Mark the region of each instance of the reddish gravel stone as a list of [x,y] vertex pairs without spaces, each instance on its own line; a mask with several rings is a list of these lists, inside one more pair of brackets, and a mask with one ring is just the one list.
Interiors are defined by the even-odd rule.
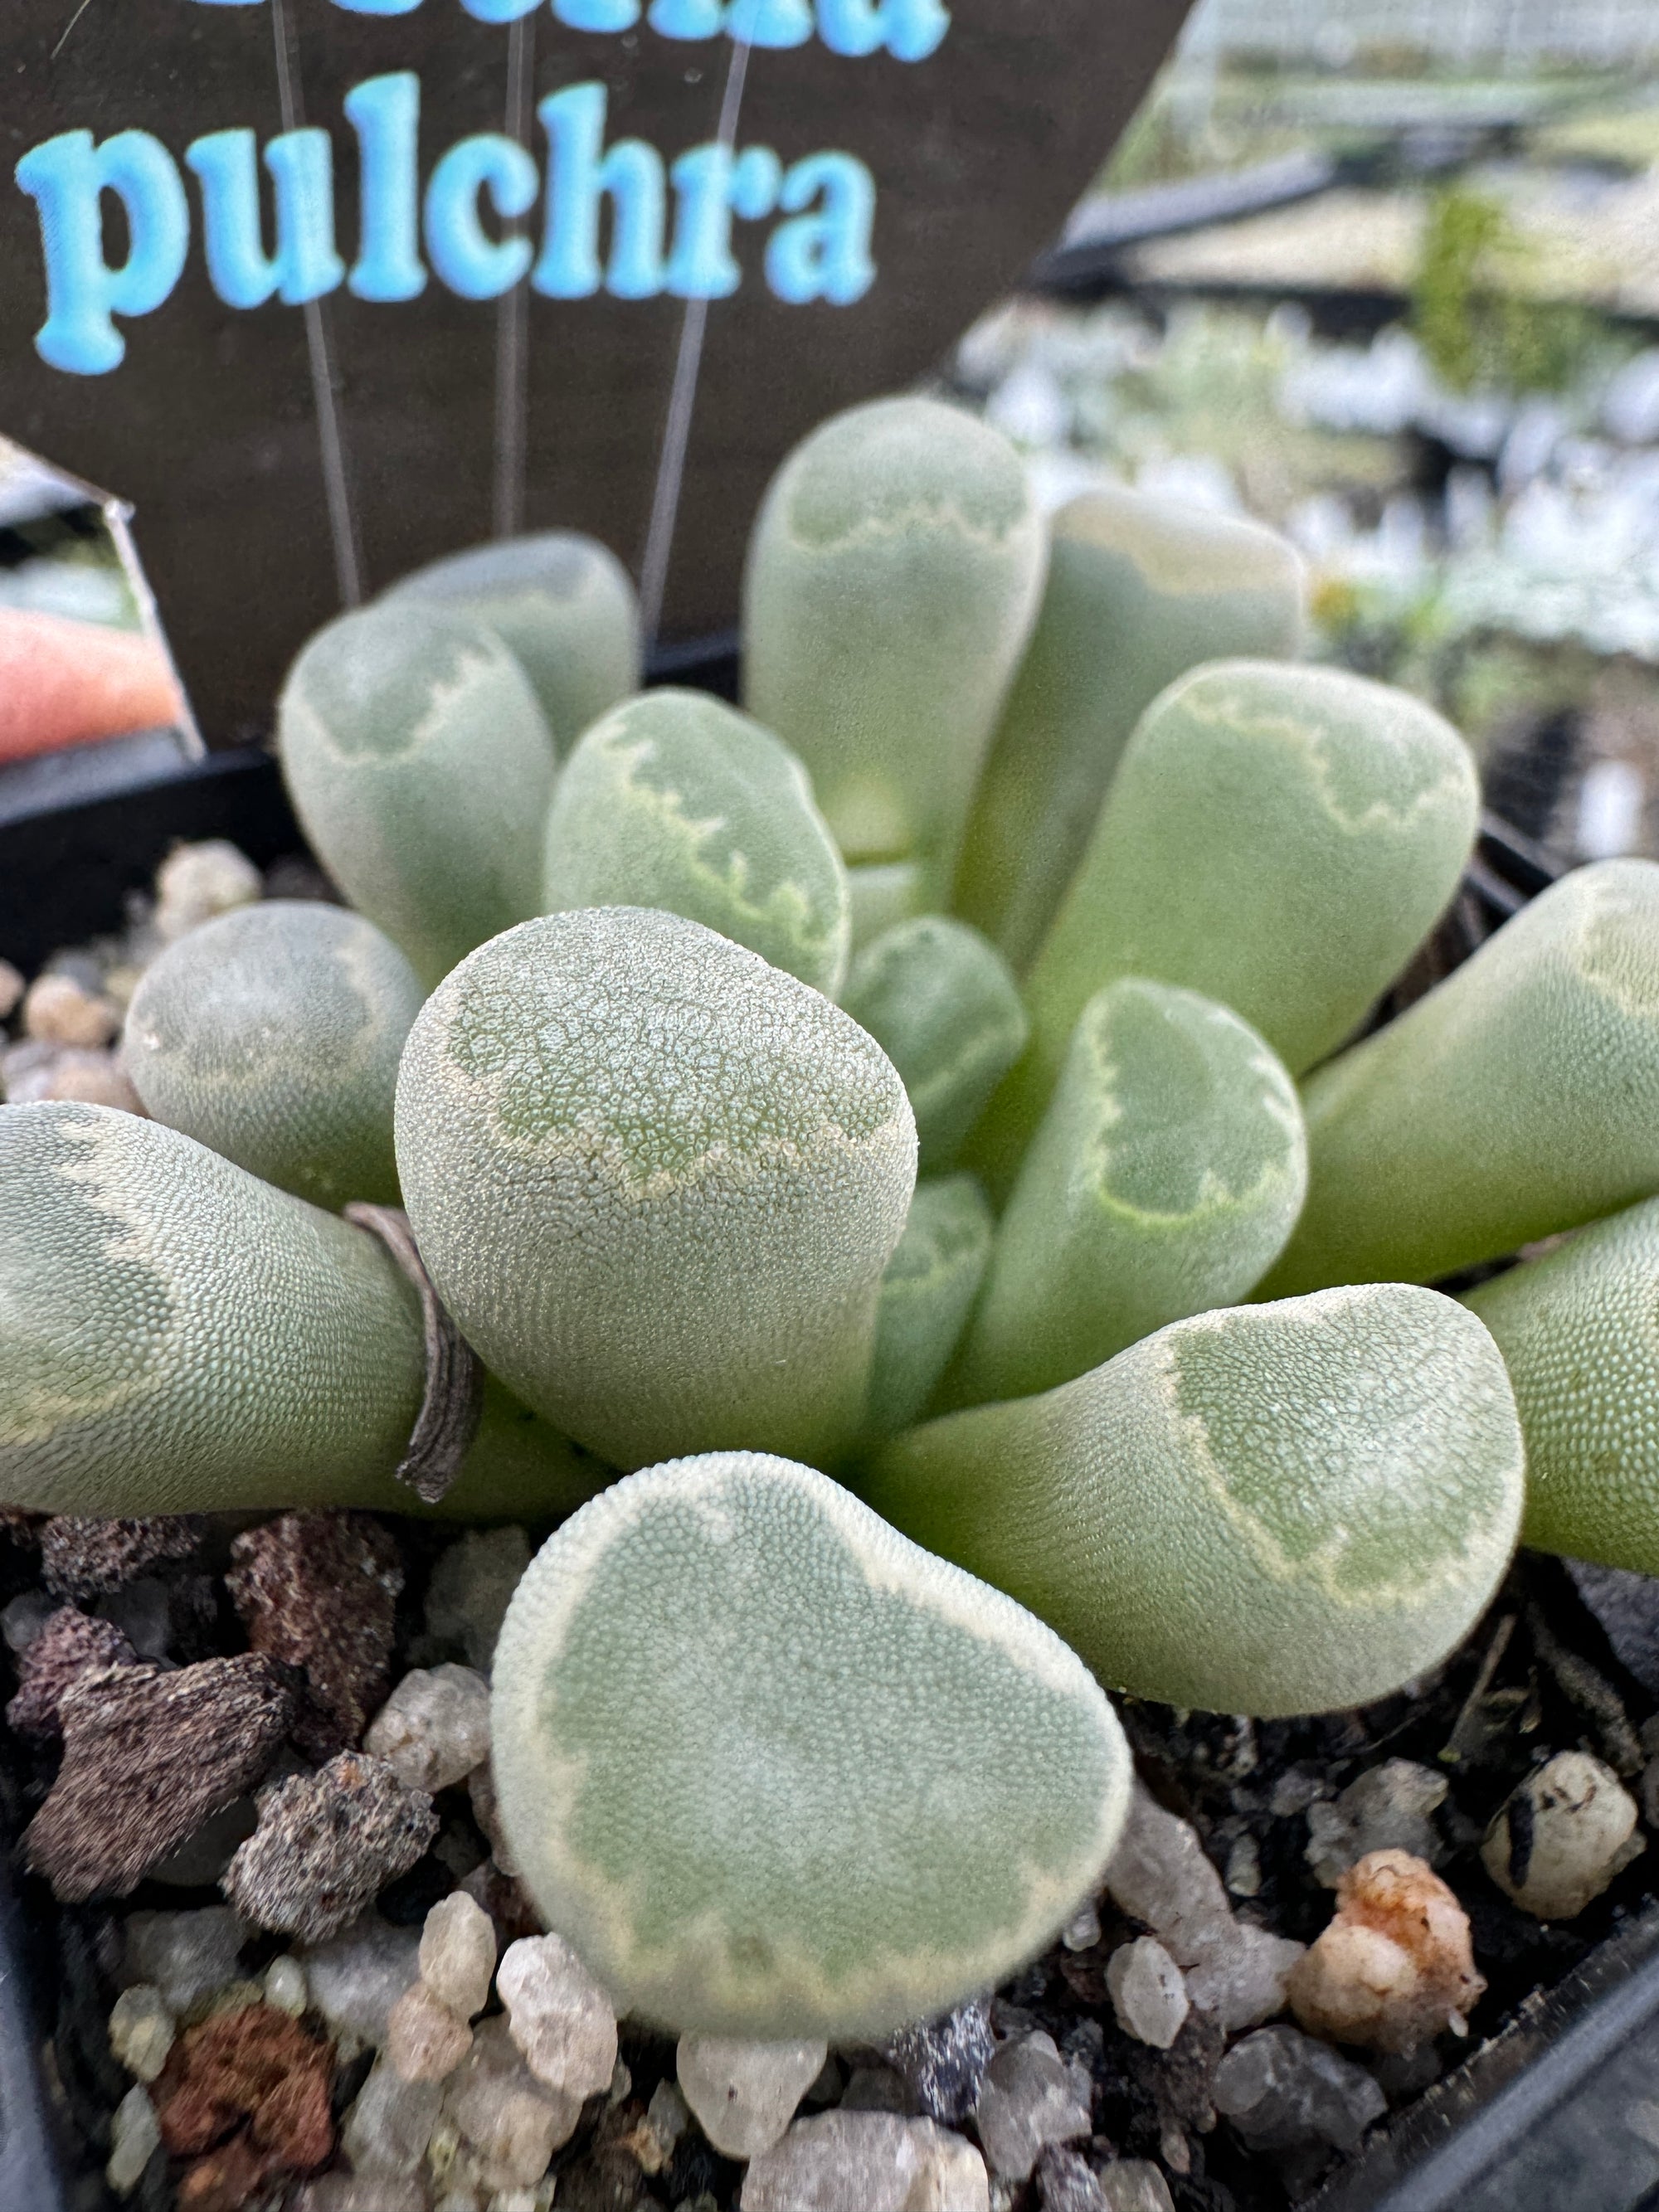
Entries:
[[163,2145],[173,2157],[193,2159],[179,2185],[178,2203],[193,2212],[233,2212],[272,2177],[313,2171],[331,2156],[335,2144],[330,2104],[332,2047],[307,2033],[299,2022],[270,2005],[254,2004],[205,2021],[179,2038],[152,2094]]
[[261,1807],[257,1831],[236,1852],[220,1886],[236,1909],[256,1924],[319,1943],[349,1924],[385,1884],[410,1869],[422,1856],[441,1825],[429,1795],[405,1786],[387,1762],[361,1753],[345,1752],[313,1775],[292,1777],[268,1793]]
[[19,1658],[21,1686],[5,1710],[9,1726],[23,1734],[45,1738],[60,1735],[59,1707],[64,1696],[83,1675],[97,1668],[136,1665],[138,1656],[125,1634],[113,1624],[86,1615],[70,1606],[53,1613]]
[[79,1600],[114,1591],[157,1564],[191,1557],[201,1541],[204,1523],[198,1515],[107,1519],[58,1516],[46,1522],[40,1530],[43,1577],[51,1594],[66,1600]]
[[225,1579],[253,1650],[303,1669],[306,1680],[293,1731],[295,1741],[312,1759],[322,1760],[359,1742],[368,1720],[386,1698],[397,1598],[404,1583],[401,1557],[392,1535],[371,1515],[319,1511],[289,1515],[237,1538],[231,1549],[234,1565]]
[[153,1866],[194,1834],[204,1822],[264,1778],[280,1747],[292,1714],[293,1692],[273,1662],[252,1654],[210,1661],[169,1673],[148,1664],[98,1668],[84,1675],[63,1695],[59,1709],[66,1752],[57,1782],[24,1837],[27,1859],[64,1902],[128,1893]]

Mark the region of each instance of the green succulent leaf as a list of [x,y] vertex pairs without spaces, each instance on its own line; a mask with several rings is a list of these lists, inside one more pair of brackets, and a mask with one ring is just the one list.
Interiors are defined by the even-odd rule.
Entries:
[[1659,1189],[1659,863],[1624,859],[1578,869],[1535,898],[1441,984],[1385,1028],[1318,1071],[1303,1091],[1310,1156],[1309,1199],[1288,1249],[1261,1288],[1270,1297],[1334,1282],[1441,1277],[1624,1206]]
[[868,1395],[867,1423],[871,1433],[885,1435],[908,1425],[921,1417],[955,1349],[981,1285],[992,1248],[994,1224],[989,1205],[972,1176],[957,1175],[919,1182],[904,1231],[883,1278],[874,1360]]
[[340,617],[310,641],[289,675],[278,707],[278,738],[285,781],[309,842],[352,902],[402,948],[428,988],[477,944],[539,910],[544,830],[556,772],[553,742],[520,662],[493,632],[469,616],[436,605],[407,601],[377,605]]
[[903,1079],[916,1120],[921,1169],[933,1175],[949,1169],[990,1097],[1025,1046],[1030,1027],[1018,988],[1001,956],[975,929],[945,916],[925,915],[896,924],[857,955],[842,994],[842,1006],[883,1047]]
[[1018,453],[998,434],[961,410],[927,398],[878,400],[832,418],[812,433],[785,462],[764,500],[751,540],[744,586],[745,705],[804,760],[823,810],[849,864],[921,860],[932,904],[943,904],[976,778],[1037,605],[1046,556],[1045,538]]
[[1178,1705],[1268,1717],[1356,1706],[1389,1693],[1452,1650],[1488,1603],[1511,1554],[1522,1503],[1522,1446],[1514,1400],[1498,1348],[1472,1314],[1433,1291],[1389,1284],[1328,1291],[1274,1305],[1228,1309],[1175,1322],[1089,1373],[1042,1395],[954,1413],[902,1436],[874,1457],[860,1488],[876,1509],[913,1538],[1006,1590],[1054,1627],[1106,1683]]
[[1079,1023],[1060,1084],[1024,1164],[997,1231],[986,1288],[946,1395],[958,1405],[1031,1394],[1079,1376],[1170,1321],[1243,1299],[1285,1246],[1306,1188],[1306,1143],[1294,1084],[1260,1036],[1231,1011],[1189,991],[1128,978],[1096,994]]
[[1498,1342],[1515,1390],[1527,1449],[1527,1498],[1522,1540],[1535,1548],[1652,1575],[1659,1572],[1659,1199],[1582,1229],[1551,1253],[1508,1271],[1464,1297]]
[[921,913],[925,897],[922,868],[914,860],[854,866],[848,870],[851,923],[851,949],[856,953],[896,924]]
[[672,2029],[761,2038],[873,2036],[988,1986],[1043,1945],[1099,1879],[1127,1810],[1130,1759],[1109,1701],[1060,1639],[1005,1597],[908,1543],[838,1486],[809,1468],[750,1452],[726,1452],[659,1465],[617,1485],[563,1525],[534,1561],[513,1599],[495,1656],[494,1765],[505,1828],[536,1901],[618,2004]]
[[444,557],[401,579],[384,597],[386,601],[409,600],[454,607],[486,624],[516,656],[534,690],[550,732],[562,754],[593,720],[638,687],[642,677],[639,609],[631,580],[617,558],[598,541],[576,532],[556,531],[501,540]]
[[1475,834],[1480,795],[1468,749],[1448,722],[1411,696],[1337,670],[1236,660],[1199,668],[1170,686],[1146,712],[1128,745],[1080,866],[1025,985],[1034,1043],[992,1109],[973,1161],[1003,1191],[1054,1086],[1076,1021],[1093,992],[1122,975],[1136,975],[1198,991],[1235,1009],[1297,1074],[1339,1045],[1411,957],[1455,891]]
[[548,822],[544,906],[548,913],[609,905],[660,908],[705,924],[833,998],[845,976],[850,926],[847,875],[803,769],[786,747],[753,721],[705,695],[664,688],[626,701],[585,732],[562,770]]
[[1109,486],[1077,497],[1053,517],[1047,584],[1037,622],[981,779],[957,880],[956,909],[990,934],[1018,971],[1032,960],[1079,863],[1123,750],[1141,713],[1169,684],[1200,663],[1240,657],[1268,659],[1294,657],[1302,644],[1304,570],[1290,542],[1260,525]]
[[350,1201],[397,1202],[392,1118],[399,1055],[424,994],[409,962],[372,922],[333,906],[300,901],[268,901],[229,912],[179,939],[147,969],[130,1006],[123,1045],[128,1074],[149,1114],[260,1176],[319,1205],[336,1209]]
[[400,1073],[396,1119],[399,1177],[423,1259],[463,1332],[511,1389],[584,1445],[623,1467],[677,1450],[744,1443],[817,1453],[842,1449],[862,1419],[882,1274],[903,1229],[915,1179],[915,1123],[898,1076],[872,1039],[818,993],[696,922],[662,912],[609,907],[549,916],[513,930],[473,954],[427,1002],[410,1034]]

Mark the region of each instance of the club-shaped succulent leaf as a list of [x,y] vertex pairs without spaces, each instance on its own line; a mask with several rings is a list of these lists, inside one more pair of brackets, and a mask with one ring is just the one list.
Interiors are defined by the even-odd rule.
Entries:
[[562,769],[548,821],[544,905],[547,912],[610,905],[658,907],[702,922],[833,997],[845,976],[850,926],[847,875],[801,766],[784,745],[750,720],[706,695],[665,688],[625,701],[586,732]]
[[899,923],[864,949],[855,958],[842,996],[844,1007],[881,1044],[903,1079],[916,1120],[921,1169],[931,1175],[948,1170],[1000,1081],[1018,1058],[1030,1032],[1018,988],[1001,957],[980,933],[947,916],[925,915]]
[[1659,1572],[1659,1199],[1583,1228],[1547,1255],[1516,1267],[1466,1295],[1465,1302],[1491,1329],[1509,1368],[1527,1444],[1527,1496],[1522,1539],[1536,1548],[1653,1575]]
[[818,993],[696,922],[662,912],[611,907],[548,916],[506,933],[471,957],[430,998],[410,1035],[398,1084],[396,1150],[406,1206],[438,1291],[487,1364],[543,1415],[606,1459],[636,1467],[677,1450],[743,1444],[830,1454],[847,1443],[862,1418],[882,1273],[903,1229],[915,1179],[915,1123],[898,1076],[873,1040]]
[[556,774],[553,743],[528,680],[509,648],[472,617],[434,605],[410,601],[377,605],[339,617],[310,641],[289,675],[277,711],[283,774],[307,839],[352,902],[398,945],[428,988],[478,943],[539,910],[544,823]]
[[922,1181],[916,1188],[905,1229],[884,1276],[866,1422],[871,1434],[890,1434],[918,1420],[955,1349],[981,1285],[992,1248],[993,1217],[982,1191],[972,1176],[957,1175]]
[[641,684],[641,649],[638,607],[631,581],[619,561],[599,542],[576,532],[559,531],[499,541],[443,558],[404,577],[385,597],[451,605],[485,623],[516,655],[534,690],[557,749],[566,752],[583,729]]
[[398,1057],[423,995],[410,963],[373,923],[334,906],[301,901],[271,901],[241,908],[193,930],[170,946],[146,971],[129,1009],[124,1048],[128,1073],[149,1113],[269,1182],[331,1209],[355,1200],[396,1203],[392,1116]]
[[1301,559],[1288,541],[1259,525],[1112,486],[1087,492],[1053,518],[1048,577],[1039,617],[979,785],[957,882],[956,909],[987,932],[1022,972],[1035,954],[1080,858],[1124,747],[1143,709],[1170,683],[1198,663],[1240,657],[1270,659],[1294,656],[1301,643],[1304,580]]
[[907,1542],[837,1486],[806,1467],[750,1452],[724,1452],[654,1467],[614,1486],[564,1524],[535,1559],[513,1599],[495,1653],[491,1737],[501,1819],[527,1883],[546,1917],[624,2008],[675,2029],[762,2038],[873,2036],[987,1987],[1043,1945],[1099,1879],[1127,1812],[1130,1759],[1107,1698],[1059,1638],[1005,1597]]
[[1447,979],[1388,1026],[1322,1069],[1303,1087],[1310,1155],[1309,1195],[1295,1234],[1261,1290],[1272,1297],[1327,1284],[1394,1278],[1431,1280],[1613,1211],[1659,1190],[1659,863],[1623,859],[1576,870],[1532,902]]
[[856,953],[898,923],[920,913],[925,896],[921,864],[914,860],[851,866],[848,871],[851,924],[851,947]]
[[1096,994],[1079,1023],[1061,1078],[999,1225],[984,1292],[946,1392],[959,1405],[1032,1394],[1081,1375],[1168,1322],[1242,1299],[1281,1251],[1304,1200],[1307,1149],[1292,1080],[1258,1034],[1231,1011],[1188,990],[1127,978]]
[[769,489],[751,538],[744,586],[745,705],[803,759],[826,817],[849,863],[921,859],[935,904],[943,905],[975,781],[1036,608],[1046,558],[1046,538],[1012,446],[965,412],[927,398],[875,401],[830,419],[793,451]]
[[1033,1044],[989,1112],[975,1161],[1003,1190],[1055,1084],[1076,1020],[1093,992],[1122,975],[1138,975],[1193,989],[1235,1008],[1297,1075],[1340,1043],[1404,965],[1454,893],[1476,831],[1478,782],[1468,750],[1451,725],[1410,696],[1337,670],[1237,660],[1200,667],[1176,682],[1150,707],[1130,740],[1080,866],[1026,981]]
[[[413,1493],[393,1479],[422,1404],[426,1349],[417,1300],[395,1262],[374,1237],[258,1178],[180,1133],[123,1111],[45,1103],[0,1111],[0,1501],[47,1511],[103,1516],[327,1505],[419,1512]],[[568,1510],[606,1479],[602,1470],[489,1381],[479,1436],[441,1510],[446,1516],[546,1513]]]
[[1413,1285],[1386,1284],[1328,1291],[1279,1304],[1228,1309],[1173,1322],[1086,1375],[1042,1395],[954,1413],[907,1433],[878,1455],[860,1487],[871,1504],[914,1539],[1006,1589],[1052,1625],[1106,1683],[1179,1705],[1271,1717],[1356,1705],[1387,1694],[1445,1655],[1476,1620],[1506,1567],[1521,1516],[1523,1448],[1503,1359],[1481,1323],[1451,1299]]

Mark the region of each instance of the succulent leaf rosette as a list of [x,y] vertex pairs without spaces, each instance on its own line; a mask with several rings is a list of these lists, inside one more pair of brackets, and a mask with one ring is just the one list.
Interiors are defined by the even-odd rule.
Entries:
[[[456,556],[329,625],[299,656],[278,709],[283,766],[309,839],[354,908],[273,902],[187,934],[153,963],[131,1006],[125,1062],[149,1119],[88,1105],[21,1105],[0,1114],[0,1499],[37,1510],[111,1515],[329,1504],[415,1509],[397,1480],[434,1391],[435,1329],[474,1379],[441,1512],[556,1522],[511,1606],[495,1668],[494,1759],[504,1832],[546,1918],[628,2006],[681,2032],[778,2039],[877,2034],[984,1987],[1050,1939],[1097,1883],[1126,1815],[1130,1761],[1109,1692],[1272,1716],[1375,1699],[1445,1657],[1490,1601],[1516,1540],[1659,1568],[1659,866],[1621,860],[1569,876],[1398,1019],[1366,1036],[1367,1018],[1455,896],[1478,828],[1477,776],[1460,735],[1422,702],[1335,669],[1301,665],[1302,573],[1280,538],[1121,490],[1041,517],[1012,448],[961,410],[904,398],[824,424],[785,463],[757,521],[746,577],[742,710],[685,690],[640,691],[637,611],[615,560],[565,533]],[[1571,1241],[1455,1298],[1446,1279],[1571,1230]],[[403,1258],[368,1217],[401,1206]]]

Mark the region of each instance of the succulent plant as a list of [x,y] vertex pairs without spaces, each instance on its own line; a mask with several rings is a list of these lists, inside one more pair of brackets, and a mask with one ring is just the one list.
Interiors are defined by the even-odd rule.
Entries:
[[751,538],[744,589],[745,705],[805,762],[822,807],[848,863],[920,861],[928,907],[944,906],[975,781],[1036,608],[1046,562],[1045,537],[1017,455],[1005,440],[961,410],[921,398],[877,401],[832,418],[794,450],[769,489]]
[[1528,1477],[1522,1540],[1536,1548],[1653,1575],[1659,1571],[1659,1201],[1652,1199],[1580,1230],[1556,1249],[1505,1272],[1465,1295],[1464,1301],[1491,1330],[1510,1370],[1526,1443]]
[[915,1116],[921,1170],[932,1175],[950,1169],[999,1082],[1018,1059],[1029,1036],[1029,1025],[1016,982],[999,954],[977,931],[945,915],[925,915],[896,924],[860,952],[842,994],[844,1008],[882,1045],[902,1078]]
[[884,1435],[908,1425],[921,1415],[951,1356],[977,1295],[991,1254],[994,1222],[982,1190],[971,1176],[956,1175],[923,1180],[916,1188],[902,1234],[883,1278],[866,1413],[866,1430]]
[[1301,1207],[1306,1183],[1306,1144],[1294,1084],[1258,1034],[1228,1009],[1189,991],[1131,978],[1109,986],[1089,1001],[1075,1030],[1059,1085],[1025,1157],[995,1237],[985,1290],[947,1393],[957,1405],[1029,1395],[1078,1376],[1169,1322],[1244,1297],[1281,1250]]
[[573,532],[556,531],[499,541],[441,558],[404,577],[383,596],[387,603],[410,600],[453,607],[485,623],[514,653],[527,675],[559,751],[567,752],[582,730],[638,687],[642,675],[639,609],[631,581],[617,556],[596,540]]
[[1529,903],[1458,969],[1385,1029],[1322,1068],[1304,1088],[1310,1161],[1308,1201],[1286,1251],[1261,1288],[1270,1297],[1338,1282],[1441,1277],[1620,1208],[1659,1190],[1659,864],[1625,859],[1577,869]]
[[465,960],[422,1009],[405,1048],[396,1109],[401,1186],[420,1248],[444,1301],[488,1365],[531,1405],[602,1457],[637,1468],[681,1445],[702,1450],[738,1444],[832,1458],[850,1446],[861,1422],[883,1273],[904,1226],[916,1172],[915,1121],[898,1075],[874,1041],[817,992],[698,923],[658,910],[604,908],[552,915],[509,931]]
[[811,1468],[746,1450],[676,1460],[622,1481],[568,1521],[538,1555],[514,1595],[495,1652],[491,1738],[501,1820],[525,1879],[544,1913],[623,2007],[672,2028],[767,2038],[873,2036],[981,1990],[1042,1947],[1099,1880],[1127,1812],[1131,1761],[1110,1705],[1085,1668],[1049,1631],[1007,1598],[910,1544],[836,1485]]
[[1233,1008],[1297,1075],[1344,1041],[1408,959],[1454,894],[1476,832],[1479,789],[1469,751],[1449,723],[1409,696],[1338,671],[1236,660],[1200,667],[1171,685],[1146,711],[1128,744],[1082,860],[1026,980],[1033,1044],[994,1102],[973,1159],[1005,1191],[1058,1079],[1073,1030],[1087,1001],[1104,983],[1129,974],[1191,988]]
[[399,1056],[423,995],[410,963],[372,922],[332,906],[301,901],[276,901],[240,908],[194,930],[170,946],[145,972],[130,1006],[123,1042],[128,1074],[149,1114],[278,1187],[333,1209],[354,1200],[395,1203],[398,1195],[392,1142],[392,1112]]
[[1202,661],[1294,657],[1302,639],[1304,581],[1301,559],[1285,538],[1259,525],[1113,486],[1090,490],[1053,516],[1047,582],[1036,623],[980,781],[956,883],[956,908],[988,933],[1019,971],[1034,957],[1079,863],[1120,759],[1140,714],[1168,684]]
[[350,900],[404,951],[428,989],[475,945],[540,910],[544,826],[556,773],[553,742],[521,664],[491,630],[470,616],[428,604],[386,602],[341,616],[312,639],[289,673],[278,708],[278,736],[285,780],[309,842]]
[[[367,1232],[264,1182],[179,1132],[110,1108],[40,1103],[0,1111],[0,1498],[53,1512],[120,1515],[325,1504],[415,1510],[416,1500],[394,1480],[422,1402],[426,1357],[422,1315],[415,1293],[385,1248]],[[497,1393],[445,1511],[462,1514],[568,1509],[605,1477],[551,1430]]]
[[703,923],[834,998],[845,975],[850,930],[848,876],[799,764],[779,741],[747,718],[705,695],[664,689],[623,702],[585,732],[562,770],[548,820],[543,905],[548,913],[611,905],[660,908]]
[[1357,1705],[1386,1693],[1447,1653],[1478,1619],[1509,1562],[1521,1513],[1523,1460],[1520,1426],[1502,1358],[1484,1327],[1456,1303],[1429,1289],[1389,1284],[1332,1290],[1276,1304],[1224,1310],[1172,1322],[1085,1375],[1041,1395],[957,1412],[927,1424],[882,1448],[860,1484],[867,1502],[907,1534],[1012,1595],[1062,1634],[1105,1684],[1180,1705],[1275,1716]]

